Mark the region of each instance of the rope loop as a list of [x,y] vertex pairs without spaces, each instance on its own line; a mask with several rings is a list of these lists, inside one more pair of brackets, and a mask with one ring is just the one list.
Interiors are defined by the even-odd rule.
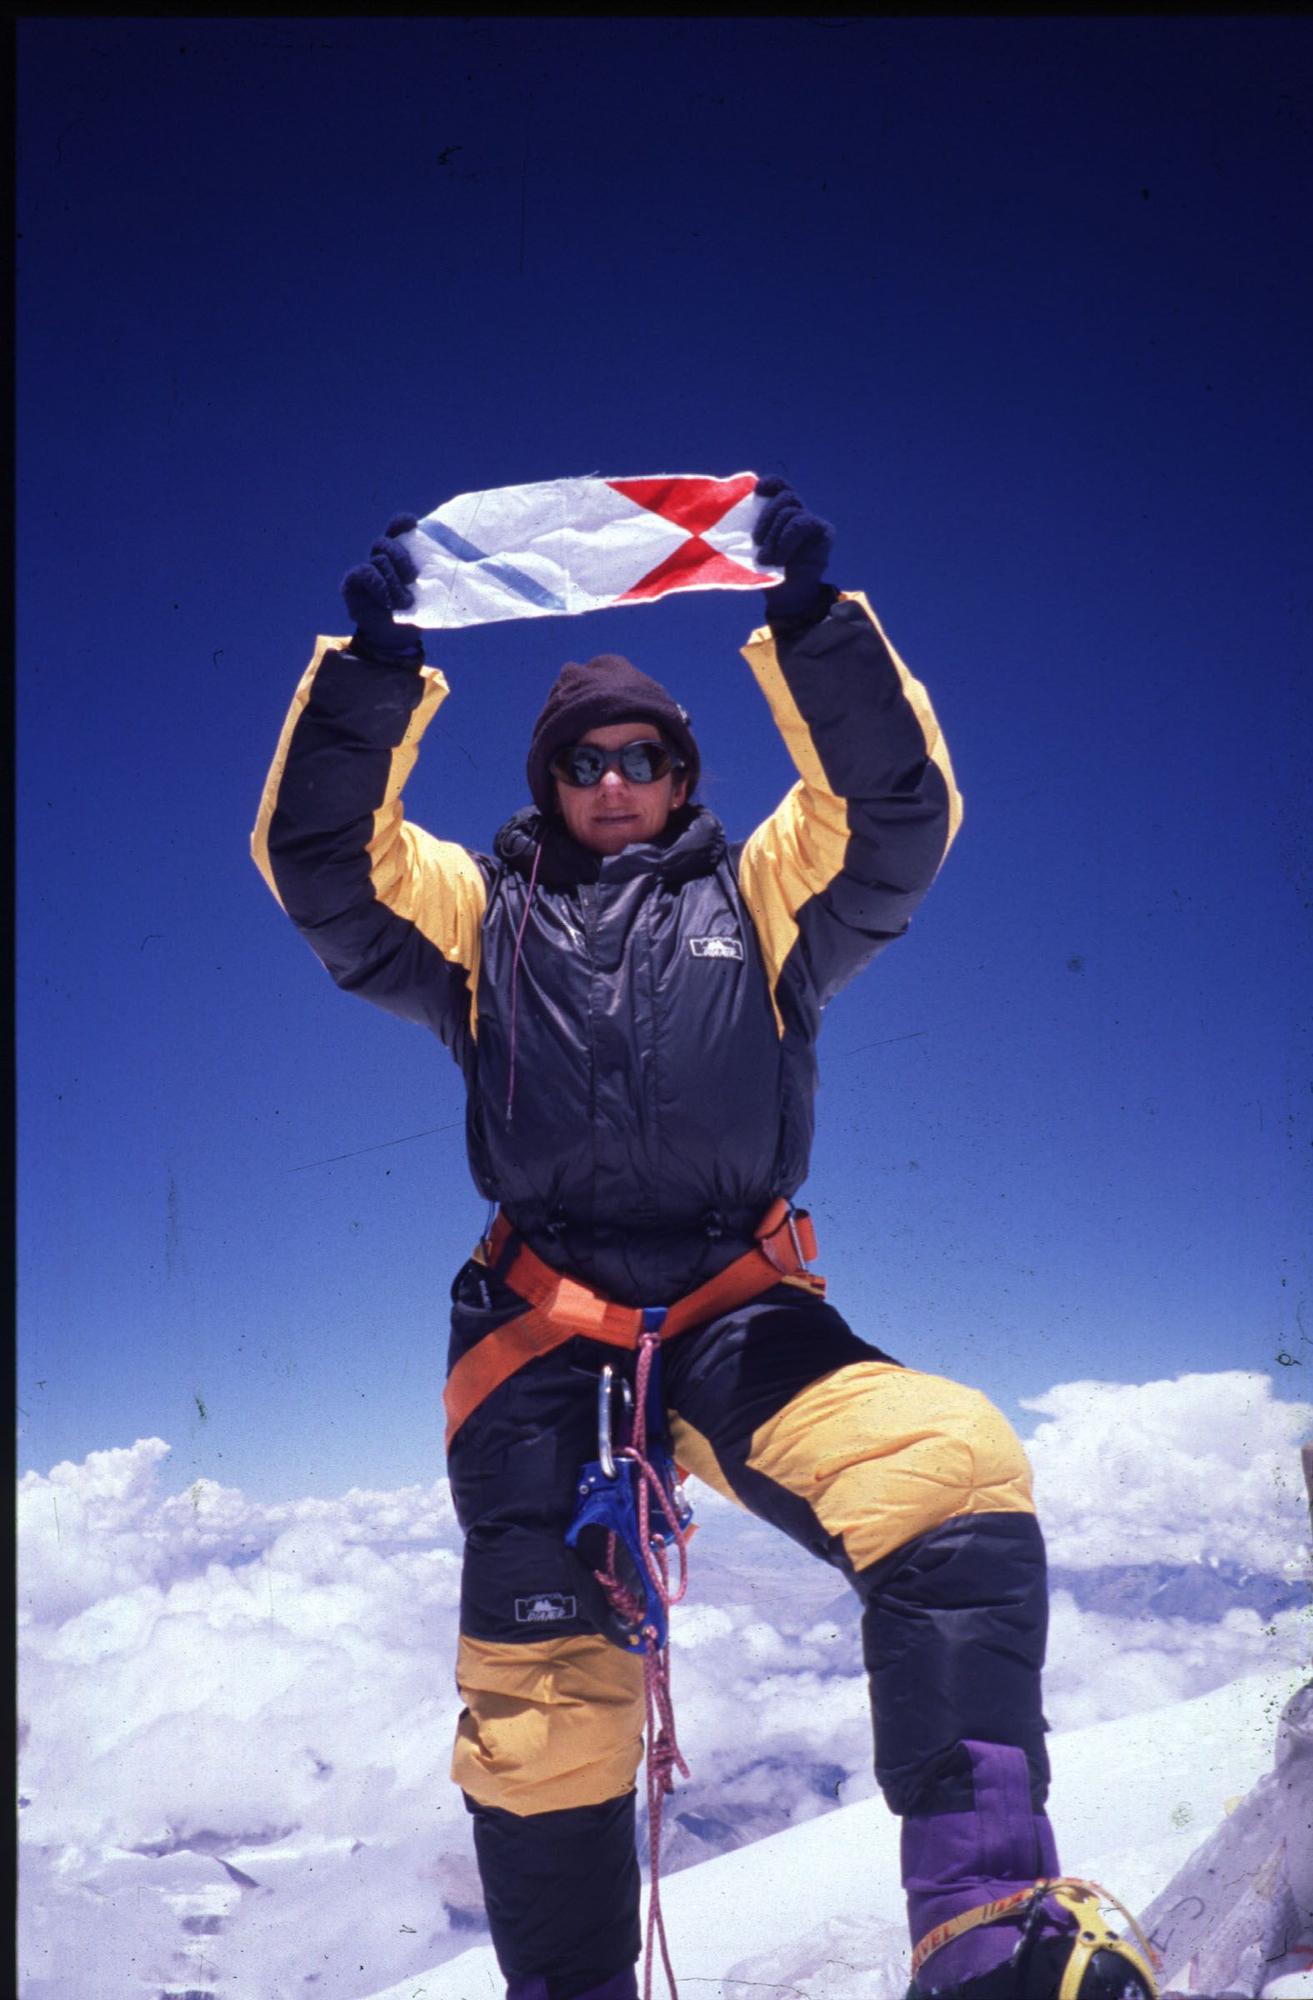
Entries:
[[[650,1622],[642,1625],[646,1743],[646,1801],[648,1810],[650,1881],[644,1960],[644,2000],[651,2000],[654,1946],[658,1942],[671,2000],[679,2000],[660,1902],[660,1854],[663,1802],[673,1791],[676,1770],[687,1780],[691,1774],[678,1745],[671,1692],[669,1645],[657,1647],[658,1628]],[[647,1457],[648,1388],[661,1342],[660,1327],[644,1327],[639,1343],[631,1443],[613,1453],[616,1459],[632,1462],[638,1476],[639,1549],[651,1591],[667,1615],[671,1606],[683,1600],[688,1587],[687,1536],[664,1484]],[[645,1606],[617,1575],[618,1535],[608,1532],[606,1569],[595,1572],[612,1606],[628,1625],[637,1625]],[[671,1589],[666,1543],[673,1542],[679,1554],[678,1587]],[[652,1501],[654,1496],[663,1533],[653,1536]]]

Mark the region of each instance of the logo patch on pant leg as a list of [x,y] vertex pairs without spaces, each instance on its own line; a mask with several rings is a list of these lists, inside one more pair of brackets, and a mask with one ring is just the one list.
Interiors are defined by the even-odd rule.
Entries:
[[744,954],[742,940],[735,936],[714,936],[690,937],[689,946],[694,957],[743,960]]
[[577,1614],[577,1601],[573,1595],[557,1592],[542,1592],[530,1597],[515,1599],[515,1622],[542,1623],[557,1622],[575,1618]]

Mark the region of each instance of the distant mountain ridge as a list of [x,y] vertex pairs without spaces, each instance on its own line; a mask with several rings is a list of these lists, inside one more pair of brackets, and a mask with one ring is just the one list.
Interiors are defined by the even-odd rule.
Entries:
[[1067,1591],[1081,1610],[1126,1617],[1172,1617],[1200,1623],[1213,1623],[1233,1610],[1251,1610],[1265,1618],[1310,1605],[1310,1578],[1291,1578],[1251,1571],[1233,1562],[1196,1560],[1182,1565],[1164,1562],[1079,1568],[1051,1564],[1049,1572],[1050,1589]]

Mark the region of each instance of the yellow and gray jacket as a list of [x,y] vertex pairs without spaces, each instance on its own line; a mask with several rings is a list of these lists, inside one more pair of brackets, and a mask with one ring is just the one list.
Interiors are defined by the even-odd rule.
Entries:
[[924,688],[907,672],[861,594],[845,594],[820,623],[790,639],[759,629],[744,649],[800,775],[781,804],[744,843],[729,844],[719,820],[697,805],[676,814],[660,839],[598,858],[530,808],[501,828],[490,857],[435,838],[404,818],[401,794],[425,730],[448,691],[440,671],[359,660],[335,640],[321,641],[286,719],[253,837],[253,854],[275,895],[338,984],[437,1034],[461,1065],[467,1089],[467,1145],[473,1178],[544,1258],[623,1302],[657,1304],[681,1295],[738,1254],[773,1197],[794,1195],[807,1174],[816,1078],[814,1047],[824,1004],[906,926],[955,835],[961,808],[945,746]]

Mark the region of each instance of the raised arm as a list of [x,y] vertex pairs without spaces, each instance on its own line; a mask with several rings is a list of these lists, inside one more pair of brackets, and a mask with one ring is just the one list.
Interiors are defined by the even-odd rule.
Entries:
[[486,887],[479,861],[460,845],[437,840],[405,819],[401,796],[422,736],[449,689],[442,673],[424,664],[418,631],[392,622],[391,608],[407,608],[409,557],[395,537],[411,517],[398,517],[375,545],[370,563],[349,573],[342,590],[357,629],[350,639],[322,638],[294,696],[269,773],[251,843],[253,857],[275,896],[338,985],[437,1033],[459,1057],[476,1029],[474,1000]]
[[960,822],[961,804],[946,747],[927,694],[892,648],[864,594],[838,592],[821,581],[832,531],[813,517],[802,518],[822,530],[791,577],[787,545],[768,552],[786,568],[786,582],[767,595],[771,623],[755,632],[743,652],[766,696],[800,779],[742,848],[738,877],[766,957],[778,1021],[814,1035],[820,1010],[883,946],[902,934],[940,866]]

